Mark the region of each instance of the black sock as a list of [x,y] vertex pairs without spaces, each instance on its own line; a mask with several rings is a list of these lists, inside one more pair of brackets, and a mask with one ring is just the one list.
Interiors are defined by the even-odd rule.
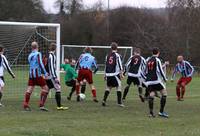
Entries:
[[75,91],[76,86],[73,86],[69,95],[70,99],[72,96],[72,95]]
[[85,94],[86,86],[85,84],[81,86],[81,93]]
[[145,97],[148,97],[149,95],[149,91],[147,87],[145,90]]
[[167,96],[162,96],[160,102],[160,111],[161,113],[164,112],[164,108],[166,103],[166,100]]
[[130,85],[126,86],[125,90],[124,88],[123,99],[125,99],[129,91],[130,86],[128,86]]
[[103,102],[104,100],[106,102],[108,95],[109,97],[110,92],[106,90],[104,94]]
[[150,97],[149,100],[149,106],[150,114],[153,114],[154,101],[154,97]]
[[58,107],[61,107],[61,92],[56,92],[55,96],[56,102]]
[[142,87],[139,87],[138,89],[139,95],[142,95],[143,92]]
[[122,92],[121,91],[117,91],[117,98],[118,104],[122,104]]
[[0,103],[1,101],[3,94],[4,93],[0,92]]

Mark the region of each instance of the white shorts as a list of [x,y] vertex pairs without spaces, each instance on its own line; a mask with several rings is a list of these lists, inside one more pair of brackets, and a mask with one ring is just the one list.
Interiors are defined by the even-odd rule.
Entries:
[[1,76],[0,78],[0,86],[1,88],[5,86],[4,80]]

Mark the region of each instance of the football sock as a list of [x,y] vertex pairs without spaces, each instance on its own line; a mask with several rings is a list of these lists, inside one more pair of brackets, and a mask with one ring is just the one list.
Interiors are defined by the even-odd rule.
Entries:
[[92,92],[93,98],[96,98],[96,89],[93,89]]
[[31,93],[27,92],[25,94],[24,103],[24,107],[28,106],[29,104]]
[[128,93],[130,86],[129,85],[125,87],[123,95],[123,99],[125,99]]
[[150,95],[149,102],[149,108],[151,115],[153,113],[154,101],[154,97],[151,97]]
[[47,92],[41,92],[40,101],[40,107],[44,106],[45,103],[47,98],[48,94]]
[[143,92],[142,87],[139,87],[138,89],[139,95],[142,95]]
[[149,95],[149,91],[147,87],[145,90],[145,97],[148,97]]
[[86,86],[86,84],[85,84],[81,86],[81,93],[85,94]]
[[80,86],[78,85],[77,84],[75,89],[76,91],[76,95],[79,95],[80,91],[78,90],[80,90]]
[[166,100],[167,96],[162,96],[160,102],[160,111],[161,113],[164,112],[164,108],[166,103]]
[[70,99],[72,96],[72,95],[75,91],[76,87],[74,86],[73,86],[69,95]]
[[185,86],[183,86],[181,90],[181,98],[183,98],[185,94]]
[[180,98],[180,87],[178,85],[176,88],[176,93],[178,98]]
[[0,92],[0,103],[1,101],[3,94],[4,93]]
[[118,104],[122,104],[122,92],[121,91],[117,91],[117,98]]
[[56,92],[55,97],[57,105],[57,107],[61,107],[61,92]]
[[104,100],[106,102],[107,99],[110,93],[110,92],[106,90],[104,94],[103,102]]

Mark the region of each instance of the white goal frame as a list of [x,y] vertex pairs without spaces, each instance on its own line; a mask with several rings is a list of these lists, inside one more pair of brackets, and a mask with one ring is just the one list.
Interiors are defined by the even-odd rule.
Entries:
[[60,71],[59,73],[60,69],[60,46],[61,48],[60,43],[60,24],[48,23],[39,23],[23,22],[12,22],[4,21],[0,21],[0,25],[4,25],[17,26],[31,26],[40,27],[38,26],[45,27],[55,27],[56,29],[56,42],[57,46],[56,51],[56,57],[57,61],[56,68],[57,70],[56,71],[59,79],[60,77]]

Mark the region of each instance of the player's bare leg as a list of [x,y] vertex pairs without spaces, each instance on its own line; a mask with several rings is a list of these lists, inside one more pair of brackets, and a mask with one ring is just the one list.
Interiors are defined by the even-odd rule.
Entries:
[[169,117],[167,113],[165,112],[164,111],[165,106],[166,104],[167,92],[164,88],[162,91],[161,89],[161,93],[162,97],[161,95],[160,105],[160,109],[159,116],[167,118]]
[[49,90],[47,86],[47,85],[41,87],[41,92],[39,106],[41,111],[48,111],[47,107],[46,109],[45,106],[44,107],[48,94]]
[[30,97],[35,87],[33,86],[28,86],[26,91],[25,92],[24,100],[23,105],[24,110],[29,111],[31,111],[31,109],[29,105]]

